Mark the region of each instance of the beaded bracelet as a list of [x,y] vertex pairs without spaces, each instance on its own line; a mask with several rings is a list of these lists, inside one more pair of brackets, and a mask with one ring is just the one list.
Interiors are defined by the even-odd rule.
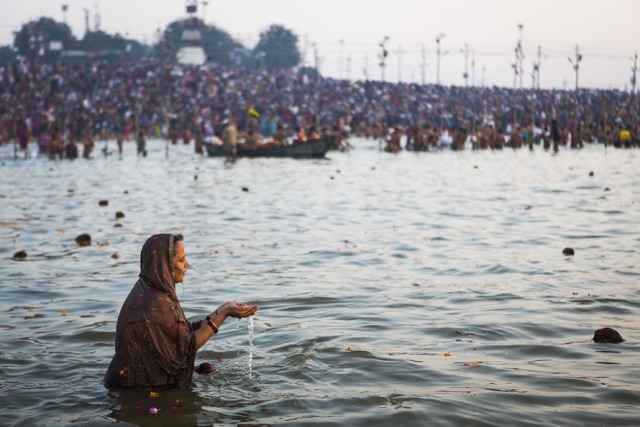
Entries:
[[206,322],[211,329],[213,330],[214,334],[217,334],[219,330],[217,326],[212,320],[210,316],[208,316],[210,315],[206,316]]

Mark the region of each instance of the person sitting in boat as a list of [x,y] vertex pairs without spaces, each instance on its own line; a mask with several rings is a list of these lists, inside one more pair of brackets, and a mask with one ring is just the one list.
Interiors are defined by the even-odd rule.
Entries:
[[293,144],[302,143],[307,141],[307,136],[306,131],[304,127],[301,126],[296,128],[296,134],[293,141]]
[[245,138],[245,148],[248,149],[253,150],[257,149],[261,145],[260,142],[260,138],[259,134],[252,129],[249,129]]
[[286,135],[283,128],[282,124],[278,124],[276,130],[276,131],[273,136],[273,143],[279,145],[286,145]]
[[315,126],[313,126],[309,128],[308,134],[307,141],[312,141],[319,140],[320,138],[320,134],[317,130]]

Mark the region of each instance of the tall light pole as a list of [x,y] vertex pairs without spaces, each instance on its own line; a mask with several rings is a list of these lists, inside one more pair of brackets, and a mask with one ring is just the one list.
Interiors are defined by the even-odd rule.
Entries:
[[63,22],[66,26],[67,24],[67,16],[68,4],[62,4],[61,9],[62,7],[63,17]]
[[632,73],[631,82],[632,86],[632,90],[631,93],[635,95],[636,81],[637,69],[637,65],[638,55],[636,50],[634,57],[632,58],[633,60],[633,68],[631,69]]
[[368,54],[366,51],[364,54],[364,66],[363,70],[364,78],[367,82],[369,79],[369,72],[368,68],[369,64],[368,65],[369,59]]
[[541,65],[542,59],[546,58],[548,56],[542,54],[542,49],[540,45],[539,45],[537,49],[537,58],[535,62],[534,63],[534,70],[533,70],[535,82],[535,88],[537,88],[537,90],[540,90],[540,81]]
[[402,81],[402,65],[401,60],[403,52],[400,43],[396,52],[396,53],[398,56],[398,82],[401,83]]
[[475,50],[472,50],[472,60],[471,64],[472,70],[472,87],[475,87],[475,68],[476,64],[475,57]]
[[519,68],[519,81],[520,89],[524,88],[523,87],[523,74],[524,68],[523,64],[524,60],[524,56],[522,44],[522,38],[523,24],[518,24],[519,34],[518,44],[519,58],[518,66]]
[[343,71],[343,56],[344,40],[342,39],[339,40],[340,45],[340,49],[339,68],[339,78],[342,79],[344,78]]
[[388,55],[388,51],[386,48],[386,44],[389,40],[389,36],[385,36],[381,42],[380,41],[379,46],[381,50],[378,56],[379,61],[379,65],[381,69],[381,78],[384,83],[385,80],[384,73],[384,69],[386,65],[386,59]]
[[468,82],[469,74],[468,69],[469,61],[468,63],[469,57],[469,50],[468,45],[469,44],[465,43],[465,48],[460,51],[464,53],[465,61],[465,68],[463,74],[464,81],[465,83],[465,87],[468,87]]
[[522,48],[522,35],[523,25],[518,23],[519,37],[516,46],[514,50],[515,56],[515,61],[512,66],[514,70],[514,79],[513,86],[516,90],[516,83],[519,75],[520,88],[522,89],[523,64],[524,56]]
[[637,141],[637,133],[636,135],[637,130],[638,108],[638,103],[636,91],[637,62],[638,56],[637,51],[636,51],[633,58],[633,68],[631,69],[632,73],[631,81],[632,85],[631,97],[632,109],[633,113],[632,122],[633,130],[632,135],[634,135]]
[[203,9],[203,17],[202,19],[203,23],[204,23],[206,19],[206,8],[209,2],[205,0],[206,1],[202,1]]
[[582,59],[582,55],[580,52],[579,47],[580,46],[576,45],[575,52],[575,59],[568,57],[569,62],[571,63],[575,71],[575,87],[576,93],[579,89],[579,65]]
[[440,70],[441,50],[441,42],[442,38],[446,35],[444,33],[440,33],[437,37],[436,39],[437,47],[437,67],[436,84],[440,86]]
[[422,86],[426,84],[425,78],[426,70],[427,63],[426,65],[426,50],[424,45],[422,45],[421,56],[422,60],[421,64],[422,78]]

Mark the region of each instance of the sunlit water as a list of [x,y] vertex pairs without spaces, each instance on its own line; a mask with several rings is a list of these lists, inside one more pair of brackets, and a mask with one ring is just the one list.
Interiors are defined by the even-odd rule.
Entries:
[[[3,425],[153,425],[166,426],[256,424],[377,425],[640,425],[640,188],[638,151],[589,146],[580,151],[563,150],[557,155],[541,150],[383,154],[376,143],[357,140],[353,152],[328,154],[328,160],[244,159],[229,167],[220,159],[196,157],[191,146],[170,146],[167,160],[162,141],[149,141],[149,157],[137,160],[133,143],[126,144],[123,159],[95,152],[92,160],[54,162],[41,158],[14,161],[12,147],[2,147],[0,269],[5,282],[1,298],[0,391]],[[212,361],[217,371],[207,376],[195,375],[191,389],[179,391],[151,390],[106,391],[101,381],[113,353],[116,320],[121,305],[137,278],[140,248],[149,235],[162,232],[182,232],[191,266],[177,292],[189,319],[198,320],[229,299],[261,304],[252,328],[229,320],[199,352],[195,362]],[[621,344],[594,344],[593,331],[604,326],[616,328],[627,341]],[[93,245],[79,248],[73,239],[80,233],[91,233]],[[26,261],[11,260],[17,250],[27,251]],[[575,257],[562,256],[566,246],[575,248]],[[124,212],[126,218],[115,220],[116,211]]]

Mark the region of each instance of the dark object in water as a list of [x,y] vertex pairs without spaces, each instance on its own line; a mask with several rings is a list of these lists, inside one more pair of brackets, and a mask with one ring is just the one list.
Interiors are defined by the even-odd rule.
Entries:
[[198,177],[198,176],[196,173],[194,176],[194,180],[197,181]]
[[26,251],[22,250],[20,250],[13,255],[13,259],[16,260],[24,260],[27,256],[27,255]]
[[86,234],[81,234],[76,237],[75,239],[76,243],[80,246],[90,246],[91,244],[91,237],[90,235],[85,233]]
[[105,207],[103,206],[108,206],[108,200],[100,200],[99,202],[99,206]]
[[610,191],[610,189],[611,188],[607,187],[603,190],[606,191]]
[[214,371],[215,369],[213,365],[208,362],[204,362],[202,363],[196,367],[195,371],[200,374],[208,374]]
[[120,223],[115,223],[114,226],[114,228],[120,228],[124,226]]
[[590,177],[594,176],[594,172],[592,171],[590,171],[589,174]]
[[[263,146],[253,149],[247,147],[243,144],[239,144],[237,148],[237,157],[280,157],[303,158],[324,158],[333,139],[327,137],[316,140],[288,145],[277,145],[263,144]],[[223,146],[216,145],[209,141],[205,141],[205,147],[207,152],[210,157],[224,157],[227,155],[226,150]]]
[[116,219],[120,219],[125,217],[125,214],[123,212],[119,211],[115,213],[115,217]]
[[111,258],[115,259],[119,259],[121,257],[119,251],[118,253],[117,251],[112,254]]
[[249,191],[248,187],[244,187],[243,185],[242,190],[244,192],[249,192]]
[[624,340],[619,333],[615,330],[611,328],[606,327],[596,330],[594,334],[593,341],[597,343],[615,343],[617,344],[623,342]]
[[575,253],[574,249],[569,247],[567,247],[563,249],[563,254],[568,256],[570,255],[574,255]]

